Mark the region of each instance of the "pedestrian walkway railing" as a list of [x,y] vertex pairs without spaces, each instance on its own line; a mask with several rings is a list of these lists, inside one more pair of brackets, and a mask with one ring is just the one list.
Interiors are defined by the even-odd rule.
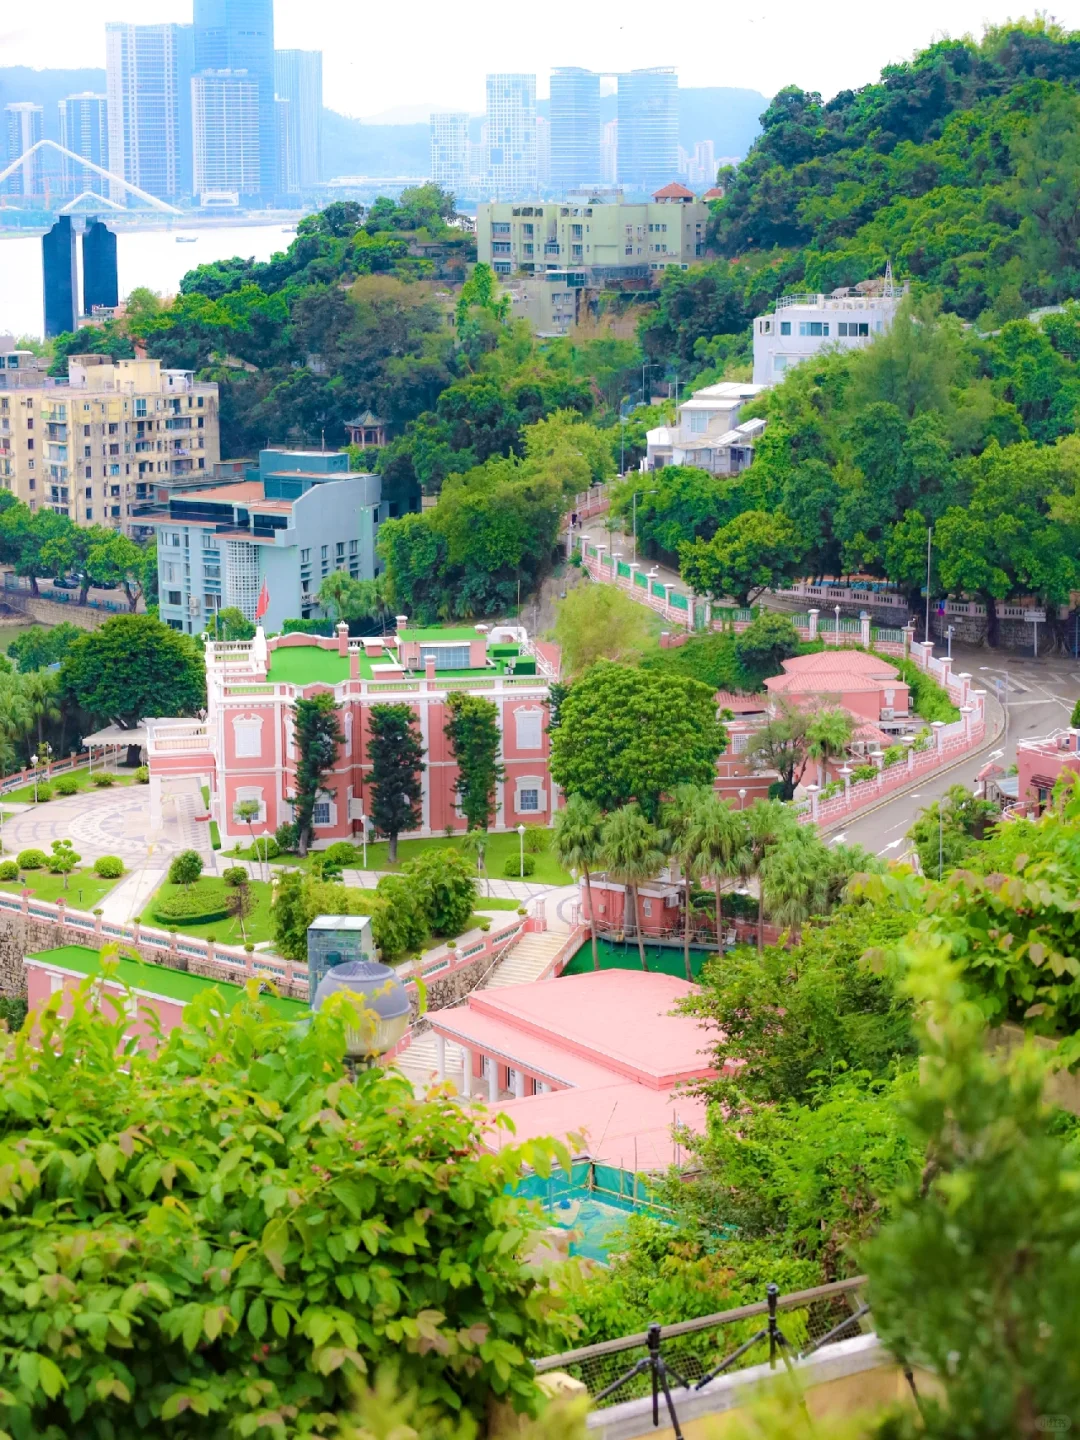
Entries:
[[655,1424],[662,1404],[677,1434],[679,1400],[708,1387],[717,1377],[764,1362],[789,1363],[871,1328],[865,1275],[781,1296],[776,1285],[769,1285],[761,1301],[672,1325],[652,1324],[643,1332],[535,1360],[536,1373],[566,1372],[587,1386],[594,1408],[603,1408],[636,1398],[653,1396]]

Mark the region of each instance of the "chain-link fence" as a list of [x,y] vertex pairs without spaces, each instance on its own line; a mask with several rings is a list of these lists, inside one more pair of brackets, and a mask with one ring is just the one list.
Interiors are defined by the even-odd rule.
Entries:
[[537,1372],[564,1371],[585,1383],[594,1405],[600,1408],[653,1393],[653,1377],[661,1360],[676,1404],[681,1390],[704,1388],[715,1376],[784,1357],[794,1358],[869,1329],[869,1308],[864,1299],[866,1276],[780,1296],[773,1285],[764,1300],[678,1324],[650,1327],[650,1331],[554,1355],[534,1362]]

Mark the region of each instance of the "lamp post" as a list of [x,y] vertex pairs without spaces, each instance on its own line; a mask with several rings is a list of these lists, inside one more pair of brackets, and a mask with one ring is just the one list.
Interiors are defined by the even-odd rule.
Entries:
[[526,831],[526,827],[523,823],[519,823],[517,830],[519,837],[519,851],[520,877],[523,881],[524,875],[524,839]]
[[31,756],[31,763],[34,770],[34,800],[35,806],[38,802],[38,778],[37,774],[38,756],[36,753]]
[[839,646],[840,624],[840,615],[841,607],[839,603],[834,607],[835,613],[835,643],[838,648]]
[[366,872],[367,866],[367,828],[368,820],[365,812],[361,812],[360,817],[362,837],[363,861],[363,867]]
[[954,627],[950,624],[946,630],[946,636],[948,649],[947,652],[947,658],[951,659],[951,646],[954,633]]
[[652,368],[652,362],[643,362],[642,369],[642,402],[646,405],[650,404],[646,388],[646,373],[647,369]]
[[271,837],[268,830],[264,830],[262,837],[263,843],[263,856],[265,877],[268,884],[270,879],[269,862],[269,841]]
[[636,564],[637,557],[636,550],[636,506],[637,500],[640,495],[653,494],[659,493],[656,488],[634,491],[632,498],[632,529],[633,551],[633,560]]
[[744,807],[747,792],[746,788],[740,787],[737,791],[740,802],[740,807],[739,805],[740,812]]
[[930,599],[931,577],[932,525],[928,529],[927,560],[925,630],[924,641],[930,642]]
[[374,961],[358,960],[334,966],[324,976],[315,993],[311,1008],[317,1013],[333,995],[340,992],[348,995],[363,1008],[359,1025],[346,1024],[346,1063],[353,1072],[359,1064],[369,1065],[396,1045],[405,1033],[410,1015],[410,1004],[404,986],[390,967]]

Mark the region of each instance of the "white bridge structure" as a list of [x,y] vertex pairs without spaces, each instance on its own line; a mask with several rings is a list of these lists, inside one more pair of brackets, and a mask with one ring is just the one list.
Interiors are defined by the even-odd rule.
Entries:
[[[156,210],[173,215],[182,215],[182,211],[80,155],[73,152],[52,139],[43,139],[38,141],[0,172],[0,185],[37,151],[48,148],[111,182],[120,186],[128,193],[135,196]],[[85,198],[91,192],[85,192],[68,204],[61,213],[70,213],[73,207]],[[118,203],[102,196],[94,198],[114,209],[123,209]]]

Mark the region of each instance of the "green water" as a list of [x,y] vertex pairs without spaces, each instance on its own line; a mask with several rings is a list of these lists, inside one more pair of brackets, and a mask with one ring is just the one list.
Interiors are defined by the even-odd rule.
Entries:
[[[598,952],[601,970],[618,969],[640,970],[640,958],[635,941],[617,943],[607,939],[598,939]],[[683,947],[662,947],[645,945],[646,967],[651,973],[660,973],[685,979]],[[576,975],[590,972],[593,968],[591,942],[588,938],[562,971],[562,975]],[[697,978],[705,962],[717,954],[711,950],[699,950],[692,947],[690,953],[692,975]]]

